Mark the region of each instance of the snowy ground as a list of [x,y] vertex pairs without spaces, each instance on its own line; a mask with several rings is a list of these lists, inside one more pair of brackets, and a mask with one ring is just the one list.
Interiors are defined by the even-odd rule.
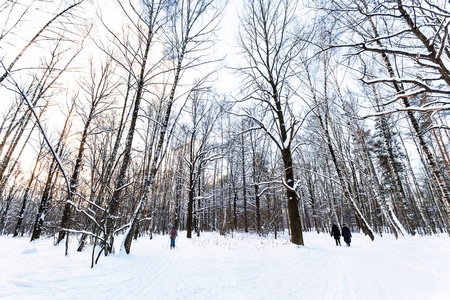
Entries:
[[396,241],[392,236],[376,237],[374,242],[362,235],[355,234],[351,247],[336,247],[332,238],[326,234],[304,233],[306,247],[298,247],[289,243],[287,235],[277,239],[240,234],[224,237],[214,233],[205,233],[200,238],[186,239],[183,231],[177,239],[177,249],[169,250],[169,236],[155,236],[153,240],[144,237],[132,244],[132,255],[119,254],[100,258],[99,264],[90,269],[91,251],[76,252],[76,240],[71,244],[69,256],[64,257],[64,246],[52,246],[53,240],[43,240],[31,243],[25,238],[0,237],[0,299],[228,299],[384,299],[450,299],[450,238],[445,235],[429,237],[409,237]]

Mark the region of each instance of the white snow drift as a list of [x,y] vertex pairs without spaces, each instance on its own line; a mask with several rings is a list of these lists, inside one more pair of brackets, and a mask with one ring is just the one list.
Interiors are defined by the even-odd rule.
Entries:
[[169,250],[169,236],[155,236],[153,240],[142,238],[133,243],[130,256],[123,253],[100,258],[99,264],[90,269],[91,252],[89,248],[81,253],[75,251],[77,244],[75,239],[71,240],[69,256],[64,257],[64,246],[53,246],[53,240],[45,239],[31,243],[25,238],[0,237],[0,299],[251,299],[409,299],[450,299],[450,238],[446,235],[426,237],[411,237],[395,240],[392,236],[376,237],[374,242],[361,234],[354,234],[351,247],[336,247],[332,238],[327,234],[304,233],[306,246],[296,246],[290,243],[287,234],[276,240],[272,237],[263,238],[252,234],[236,234],[223,237],[215,233],[206,233],[189,240],[182,231],[177,239],[177,249]]

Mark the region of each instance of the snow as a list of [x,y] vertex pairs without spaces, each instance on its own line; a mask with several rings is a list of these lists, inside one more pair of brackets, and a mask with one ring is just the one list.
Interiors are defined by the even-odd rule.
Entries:
[[0,299],[387,299],[447,299],[450,292],[450,240],[448,236],[407,237],[397,240],[392,236],[376,237],[373,242],[362,234],[353,234],[352,247],[336,247],[332,238],[328,234],[304,233],[305,246],[296,246],[290,243],[287,235],[282,233],[276,241],[273,237],[262,238],[254,234],[236,234],[225,237],[215,233],[203,233],[201,237],[185,238],[186,232],[180,232],[176,241],[177,249],[169,250],[169,236],[155,235],[151,241],[145,236],[133,243],[130,256],[123,253],[100,258],[99,264],[90,269],[91,247],[82,253],[76,252],[76,239],[71,240],[68,257],[64,256],[64,245],[53,246],[53,239],[42,239],[30,243],[28,238],[0,237]]

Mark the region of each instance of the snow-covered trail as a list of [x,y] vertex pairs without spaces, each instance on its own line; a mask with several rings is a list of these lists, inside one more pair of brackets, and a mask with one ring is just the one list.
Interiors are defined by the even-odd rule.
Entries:
[[64,258],[64,246],[53,247],[51,240],[43,240],[31,243],[26,239],[15,239],[0,236],[0,299],[359,299],[447,299],[450,294],[450,238],[444,236],[436,237],[410,237],[397,241],[391,236],[379,237],[373,242],[363,235],[355,234],[351,247],[336,247],[332,238],[326,234],[304,233],[306,247],[298,247],[289,243],[287,236],[277,239],[240,234],[224,238],[214,233],[205,233],[200,238],[186,239],[182,231],[177,239],[177,249],[169,250],[169,236],[157,236],[152,240],[142,238],[132,244],[132,255],[120,254],[100,258],[99,264],[90,270],[91,251],[75,252],[76,242],[72,243],[69,256]]
[[[444,252],[449,253],[450,247],[446,246],[446,252],[439,248],[431,249],[429,245],[422,245],[420,238],[415,240],[418,244],[414,243],[414,238],[397,241],[393,240],[387,244],[383,243],[383,238],[379,238],[374,242],[365,242],[361,245],[356,245],[348,248],[338,247],[331,253],[336,263],[336,275],[337,287],[333,290],[338,293],[338,299],[448,299],[450,292],[450,272],[446,271],[450,266],[450,260]],[[329,299],[334,299],[332,294]]]

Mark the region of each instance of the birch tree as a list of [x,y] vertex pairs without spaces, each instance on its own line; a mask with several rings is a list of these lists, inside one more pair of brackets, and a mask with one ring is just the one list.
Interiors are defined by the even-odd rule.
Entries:
[[[336,132],[343,131],[337,120],[331,115],[335,109],[333,103],[335,93],[339,94],[339,88],[332,92],[332,87],[330,83],[330,78],[335,70],[337,64],[332,63],[333,52],[329,51],[324,51],[319,53],[316,57],[308,58],[304,55],[301,59],[301,64],[299,64],[299,78],[304,84],[308,92],[305,95],[313,102],[309,105],[323,135],[323,139],[334,166],[344,197],[351,207],[360,227],[364,233],[374,240],[374,233],[366,217],[363,215],[361,203],[357,189],[357,180],[355,179],[354,168],[352,160],[347,158],[347,160],[342,141],[343,135]],[[319,19],[320,24],[315,29],[317,44],[322,48],[332,42],[333,23],[327,25],[327,18]],[[333,222],[338,222],[335,215]]]
[[218,19],[222,11],[223,7],[221,1],[205,0],[181,0],[172,2],[169,6],[172,23],[170,27],[172,31],[166,31],[168,57],[171,62],[170,73],[172,82],[169,85],[169,93],[161,98],[166,102],[164,115],[152,160],[151,167],[148,174],[145,175],[144,192],[135,209],[129,223],[130,226],[125,235],[123,246],[126,252],[130,253],[131,241],[135,234],[141,213],[142,209],[148,200],[149,194],[162,157],[163,145],[165,143],[168,133],[170,119],[175,102],[179,97],[177,92],[180,87],[182,75],[188,71],[212,61],[202,59],[203,55],[208,54],[216,28]]
[[[33,230],[31,237],[31,241],[33,241],[40,238],[44,225],[46,215],[48,211],[49,205],[52,198],[51,189],[52,191],[52,186],[57,179],[59,171],[59,165],[58,161],[62,155],[67,142],[67,138],[69,134],[72,125],[71,120],[71,115],[73,111],[74,105],[72,105],[70,110],[67,116],[62,130],[56,146],[54,150],[56,155],[52,155],[52,159],[47,171],[47,176],[44,185],[44,191],[43,189],[41,200],[40,200],[34,223]],[[69,193],[71,188],[68,188]],[[65,176],[67,180],[67,176],[65,175]]]
[[[90,130],[91,123],[95,122],[96,118],[106,111],[112,103],[110,97],[116,87],[111,78],[113,72],[112,63],[109,59],[107,62],[101,65],[99,71],[96,71],[91,60],[89,77],[80,81],[80,88],[84,91],[85,97],[88,97],[87,103],[88,109],[87,113],[80,111],[83,124],[84,124],[80,139],[78,151],[70,180],[71,191],[68,191],[60,226],[60,231],[56,243],[59,244],[64,238],[70,219],[71,206],[76,206],[73,199],[78,187],[78,179],[84,164],[84,152],[87,146],[87,139],[92,132]],[[82,104],[77,104],[81,106]]]
[[117,2],[123,11],[123,14],[129,24],[127,36],[123,37],[117,35],[113,30],[109,30],[114,42],[117,46],[117,50],[121,55],[116,56],[114,52],[110,53],[112,59],[130,75],[126,77],[130,79],[132,83],[132,114],[125,143],[125,147],[121,164],[115,184],[114,191],[108,203],[103,229],[104,233],[102,249],[106,255],[110,254],[113,250],[113,245],[119,219],[119,210],[124,189],[127,184],[126,180],[126,176],[130,161],[133,142],[136,130],[141,103],[151,79],[155,76],[155,69],[160,58],[153,62],[150,57],[151,52],[157,42],[157,36],[161,27],[165,22],[163,12],[166,5],[168,5],[167,1],[139,1],[139,7],[135,7],[130,3],[129,7],[119,1]]
[[[388,88],[383,90],[383,102],[382,106],[388,108],[374,115],[404,112],[408,118],[425,158],[425,165],[430,171],[432,179],[442,200],[447,207],[450,203],[449,185],[438,163],[429,143],[424,137],[417,115],[431,113],[437,116],[448,109],[450,75],[448,62],[450,57],[448,35],[450,15],[448,9],[448,4],[443,1],[406,1],[400,0],[384,2],[380,1],[349,1],[331,1],[325,8],[343,27],[348,29],[352,34],[347,35],[344,42],[332,46],[352,48],[367,61],[373,58],[372,54],[377,54],[381,59],[384,69],[381,74],[374,70],[363,68],[362,82],[373,85],[379,83]],[[423,101],[415,104],[417,98],[425,96]]]

